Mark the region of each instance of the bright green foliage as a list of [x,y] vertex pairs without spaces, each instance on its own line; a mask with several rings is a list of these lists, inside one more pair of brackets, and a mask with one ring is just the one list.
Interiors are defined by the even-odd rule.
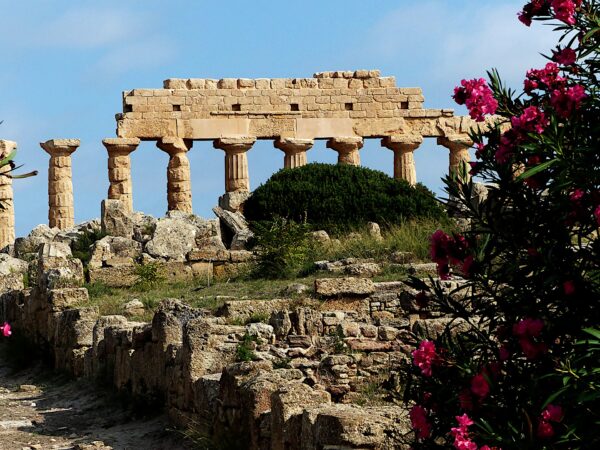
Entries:
[[403,220],[419,217],[442,218],[445,214],[431,192],[421,185],[412,188],[407,182],[393,179],[382,172],[365,168],[346,165],[310,164],[299,168],[282,170],[273,175],[266,183],[255,190],[245,205],[245,214],[250,221],[269,221],[276,217],[282,217],[299,222],[305,221],[316,229],[324,229],[328,231],[346,230],[363,225],[370,221],[376,222],[383,226],[397,223]]

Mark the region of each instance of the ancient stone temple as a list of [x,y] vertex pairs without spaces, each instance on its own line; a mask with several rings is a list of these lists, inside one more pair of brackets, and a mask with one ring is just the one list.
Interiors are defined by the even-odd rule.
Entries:
[[[137,146],[138,140],[155,140],[159,147],[170,154],[168,190],[169,209],[191,210],[191,173],[186,154],[194,141],[213,141],[213,146],[224,151],[226,195],[220,200],[234,204],[250,190],[250,175],[246,154],[258,139],[273,139],[275,147],[284,153],[283,167],[292,168],[307,164],[307,151],[311,149],[316,139],[327,140],[327,147],[338,153],[338,164],[360,165],[360,151],[365,139],[381,138],[381,145],[394,152],[394,177],[416,184],[417,175],[413,154],[426,137],[437,138],[437,143],[449,150],[449,171],[454,172],[469,159],[468,149],[472,144],[467,132],[476,124],[468,117],[455,116],[452,109],[426,109],[421,89],[397,87],[395,77],[382,77],[377,69],[317,73],[311,78],[279,79],[166,79],[162,89],[136,89],[123,92],[123,112],[116,115],[118,138],[105,141],[106,149],[128,147],[126,152],[113,150],[114,154],[127,154]],[[109,160],[110,198],[130,198],[130,186],[127,182],[115,181],[114,169]],[[130,180],[128,156],[120,156],[123,160],[121,178]]]

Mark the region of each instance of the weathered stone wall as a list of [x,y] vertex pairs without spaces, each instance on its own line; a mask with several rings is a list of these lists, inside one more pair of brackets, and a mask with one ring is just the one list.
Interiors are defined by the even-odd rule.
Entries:
[[117,115],[118,136],[151,139],[173,136],[189,139],[217,139],[224,136],[243,136],[261,139],[290,138],[305,139],[347,137],[380,137],[398,135],[414,135],[435,137],[466,133],[473,124],[470,118],[454,117],[452,109],[423,109],[424,98],[421,89],[397,87],[395,77],[381,77],[378,70],[316,73],[313,78],[277,79],[165,79],[164,89],[136,89],[123,92],[123,113]]

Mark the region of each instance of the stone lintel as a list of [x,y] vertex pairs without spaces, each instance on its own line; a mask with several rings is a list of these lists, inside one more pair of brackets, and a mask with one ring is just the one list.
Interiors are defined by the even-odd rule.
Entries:
[[453,135],[449,135],[442,137],[437,137],[437,144],[451,149],[459,147],[471,147],[474,143],[472,139],[468,135],[464,134],[457,134]]
[[161,137],[157,142],[157,147],[170,155],[175,155],[175,154],[188,152],[193,146],[193,141],[189,139],[185,139],[178,137]]
[[75,151],[80,145],[80,139],[52,139],[47,141],[39,144],[47,153],[51,155],[65,153],[69,155]]

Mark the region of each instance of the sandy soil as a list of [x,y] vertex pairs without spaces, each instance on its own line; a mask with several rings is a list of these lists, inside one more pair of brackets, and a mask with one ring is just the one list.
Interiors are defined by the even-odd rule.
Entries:
[[170,430],[164,415],[158,415],[145,419],[139,418],[122,406],[122,402],[111,391],[99,388],[88,380],[74,380],[59,376],[39,367],[16,373],[0,363],[0,450],[90,449],[115,450],[143,449],[148,450],[176,450],[190,449],[183,442],[180,434]]

